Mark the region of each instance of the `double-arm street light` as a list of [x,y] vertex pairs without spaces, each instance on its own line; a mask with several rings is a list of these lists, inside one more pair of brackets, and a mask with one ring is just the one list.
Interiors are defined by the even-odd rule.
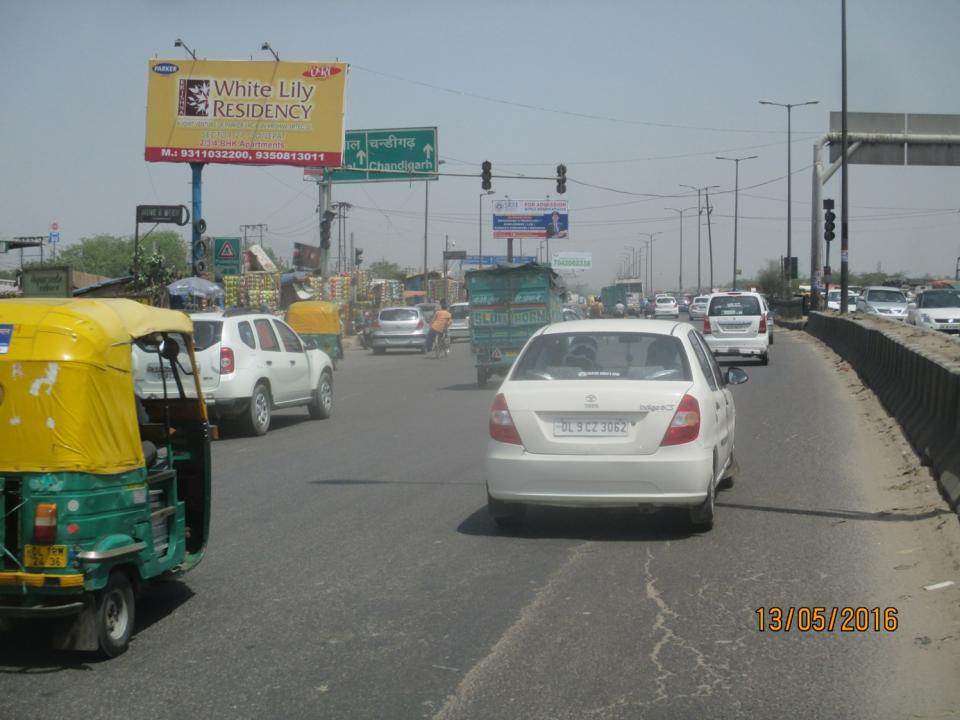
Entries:
[[699,208],[689,207],[687,208],[664,208],[667,210],[678,212],[680,220],[679,262],[679,275],[678,292],[683,293],[683,283],[682,278],[683,272],[683,214],[688,211]]
[[787,210],[787,264],[791,263],[792,253],[792,195],[791,191],[792,181],[791,147],[791,114],[792,108],[818,104],[819,101],[808,101],[800,103],[782,103],[760,99],[759,104],[764,105],[768,105],[786,108],[787,112],[787,181],[788,187]]
[[701,228],[702,222],[701,217],[704,211],[701,202],[701,192],[709,192],[709,189],[718,188],[718,185],[712,185],[696,187],[680,183],[680,187],[688,188],[697,192],[698,206],[698,229],[697,238],[698,242],[697,263],[697,294],[700,295],[702,286],[701,277],[701,268],[702,264],[701,257],[702,244],[701,237]]
[[733,249],[733,276],[732,289],[737,290],[737,268],[738,232],[738,208],[739,166],[740,162],[752,159],[756,159],[759,156],[750,156],[735,158],[716,156],[716,159],[720,160],[733,161],[735,164],[735,207]]

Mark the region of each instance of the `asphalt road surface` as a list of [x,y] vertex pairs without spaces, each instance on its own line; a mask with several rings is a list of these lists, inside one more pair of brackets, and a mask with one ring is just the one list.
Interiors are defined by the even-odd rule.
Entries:
[[[960,712],[960,588],[926,592],[923,585],[960,577],[945,548],[960,547],[957,519],[930,493],[927,480],[901,483],[904,459],[823,352],[810,339],[780,331],[768,368],[744,362],[751,380],[736,389],[739,480],[720,496],[715,530],[690,536],[675,515],[622,511],[534,509],[522,531],[502,532],[486,516],[482,466],[492,389],[478,391],[467,345],[458,344],[447,361],[401,353],[378,357],[353,350],[336,373],[334,419],[312,422],[303,410],[280,413],[266,438],[230,437],[215,444],[212,537],[204,562],[181,581],[155,586],[141,599],[136,634],[126,655],[111,661],[49,651],[30,634],[0,635],[0,718],[495,718],[839,718],[953,717]],[[757,608],[773,606],[897,607],[897,632],[759,633]]]

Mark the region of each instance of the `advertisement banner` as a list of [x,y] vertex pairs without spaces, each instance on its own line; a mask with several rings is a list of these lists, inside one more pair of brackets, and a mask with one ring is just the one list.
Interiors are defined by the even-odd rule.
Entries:
[[494,239],[519,238],[550,239],[554,238],[565,239],[569,238],[568,208],[567,200],[521,200],[505,199],[493,201],[493,235]]
[[[475,255],[467,255],[463,262],[464,265],[481,266],[492,266],[500,264],[508,263],[506,255],[486,255],[482,257]],[[520,256],[514,255],[513,264],[525,264],[538,261],[536,256]]]
[[343,156],[346,64],[330,62],[165,60],[153,59],[148,64],[147,120],[145,160],[155,162],[185,162],[326,167],[340,167]]
[[293,263],[294,267],[300,268],[319,269],[321,264],[321,247],[295,242],[293,252]]
[[563,269],[586,270],[592,269],[592,252],[557,251],[552,253],[552,261],[551,265],[553,269]]

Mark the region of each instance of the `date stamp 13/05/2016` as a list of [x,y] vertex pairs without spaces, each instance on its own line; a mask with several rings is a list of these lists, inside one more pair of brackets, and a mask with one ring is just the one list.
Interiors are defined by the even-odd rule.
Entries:
[[795,606],[783,607],[758,607],[755,611],[757,618],[757,629],[761,632],[778,633],[782,632],[821,633],[828,632],[859,633],[874,632],[893,633],[899,629],[899,613],[896,607],[845,606],[841,607],[811,606]]

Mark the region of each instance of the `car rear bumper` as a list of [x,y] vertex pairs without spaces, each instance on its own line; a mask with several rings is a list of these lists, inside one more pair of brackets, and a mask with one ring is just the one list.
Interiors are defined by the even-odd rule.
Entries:
[[469,327],[462,328],[454,327],[450,327],[447,332],[448,336],[452,339],[470,339],[470,331]]
[[426,342],[426,334],[419,334],[417,335],[373,335],[371,338],[371,346],[375,348],[380,348],[399,347],[397,348],[412,347],[419,348],[424,346]]
[[650,455],[581,456],[534,454],[526,452],[522,447],[490,440],[488,446],[485,463],[487,490],[493,499],[530,504],[570,507],[678,506],[693,506],[701,504],[706,499],[712,468],[712,454],[706,449],[690,446],[663,448]]
[[720,338],[709,333],[705,338],[709,348],[714,355],[726,355],[751,357],[766,354],[769,349],[769,338],[767,334],[755,337],[733,338]]

